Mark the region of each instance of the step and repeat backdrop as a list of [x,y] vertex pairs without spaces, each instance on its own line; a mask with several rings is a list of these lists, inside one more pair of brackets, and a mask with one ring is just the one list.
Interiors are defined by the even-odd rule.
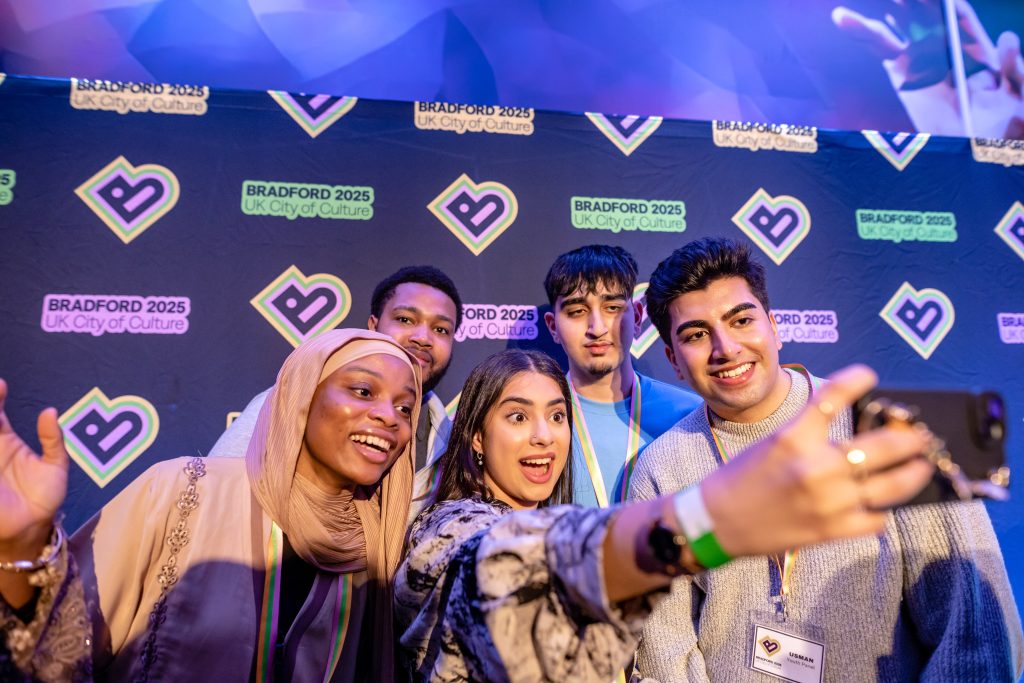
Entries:
[[[150,464],[165,458],[206,453],[234,412],[271,383],[283,358],[301,341],[335,326],[365,326],[373,285],[403,265],[434,264],[454,278],[467,305],[452,364],[437,393],[453,403],[471,366],[490,353],[512,345],[557,352],[543,325],[543,276],[556,255],[586,243],[614,243],[632,251],[641,265],[640,297],[650,272],[671,250],[691,239],[718,234],[749,242],[769,270],[769,290],[788,362],[801,362],[822,376],[853,361],[869,363],[892,386],[996,388],[1006,396],[1010,464],[1024,465],[1024,143],[721,121],[697,122],[633,116],[553,114],[526,108],[376,101],[320,94],[214,91],[200,86],[0,77],[0,374],[11,386],[7,410],[17,430],[34,438],[35,413],[47,404],[57,406],[74,462],[67,508],[68,525],[76,527]],[[989,505],[1018,593],[1024,595],[1024,486],[1014,481],[1012,502]],[[641,372],[676,382],[655,332],[646,320],[632,350]]]

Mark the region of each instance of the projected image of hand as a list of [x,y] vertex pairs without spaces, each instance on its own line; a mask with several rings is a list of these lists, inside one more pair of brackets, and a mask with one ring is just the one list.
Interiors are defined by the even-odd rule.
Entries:
[[[831,18],[839,29],[849,36],[866,44],[881,60],[895,91],[918,131],[944,135],[966,135],[949,62],[942,6],[940,0],[893,0],[884,16],[867,16],[844,6],[834,7]],[[974,137],[1024,138],[1024,100],[1021,93],[1024,80],[1024,61],[1021,57],[1019,36],[1009,31],[1002,33],[994,44],[968,0],[955,0],[956,22],[959,27],[971,106]]]

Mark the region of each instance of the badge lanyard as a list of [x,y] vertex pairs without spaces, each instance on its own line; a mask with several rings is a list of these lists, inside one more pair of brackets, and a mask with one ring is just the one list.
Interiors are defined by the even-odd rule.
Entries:
[[[780,594],[777,598],[778,608],[784,618],[787,614],[788,603],[792,590],[792,578],[795,571],[795,563],[799,549],[788,550],[782,555],[775,555],[771,557],[778,569],[780,578]],[[710,410],[705,402],[705,414],[713,440],[723,463],[727,462],[732,458],[724,444],[719,438],[712,426]],[[804,375],[808,381],[809,391],[808,400],[819,383],[802,364],[784,364],[783,368],[792,369]]]
[[[260,622],[257,665],[255,680],[264,683],[273,681],[273,658],[277,643],[279,608],[284,539],[282,529],[273,522],[266,552],[266,571]],[[339,661],[347,633],[351,614],[352,592],[352,573],[339,574],[332,623],[331,647],[323,680],[326,683],[332,678]]]
[[[609,506],[609,499],[596,453],[593,441],[590,435],[577,393],[573,384],[571,376],[568,377],[571,396],[574,425],[599,505],[603,508]],[[640,446],[641,388],[639,375],[633,371],[633,386],[630,402],[629,434],[625,453],[622,483],[617,502],[625,502],[631,477],[634,470]]]

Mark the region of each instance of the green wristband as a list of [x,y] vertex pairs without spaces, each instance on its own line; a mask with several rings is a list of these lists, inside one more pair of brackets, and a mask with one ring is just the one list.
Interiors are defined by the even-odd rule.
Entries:
[[678,526],[683,532],[697,561],[707,570],[723,565],[732,559],[722,548],[714,535],[712,522],[705,506],[699,484],[696,484],[678,493],[673,498],[673,508],[676,515]]
[[713,533],[709,531],[703,535],[696,539],[688,539],[692,551],[697,561],[707,569],[712,569],[723,565],[732,559],[721,547]]

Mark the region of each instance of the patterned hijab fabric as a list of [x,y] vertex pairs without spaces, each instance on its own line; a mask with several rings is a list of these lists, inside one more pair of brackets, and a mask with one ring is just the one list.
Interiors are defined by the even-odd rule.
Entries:
[[406,363],[414,375],[416,392],[411,424],[416,424],[420,407],[421,391],[419,367],[391,337],[367,330],[344,329],[328,331],[300,345],[285,361],[261,411],[245,457],[248,476],[255,497],[269,517],[278,524],[299,557],[322,570],[337,573],[367,571],[373,586],[375,664],[386,668],[383,680],[390,680],[393,637],[391,583],[401,559],[413,482],[414,433],[400,456],[376,485],[338,494],[327,493],[296,473],[312,400],[319,382],[338,368],[357,359],[376,354],[393,355]]

